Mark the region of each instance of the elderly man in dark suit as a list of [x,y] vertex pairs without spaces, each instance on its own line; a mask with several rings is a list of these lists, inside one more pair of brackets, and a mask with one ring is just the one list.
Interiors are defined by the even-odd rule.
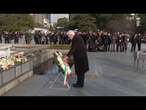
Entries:
[[84,86],[84,82],[85,74],[89,69],[88,60],[86,49],[84,42],[81,36],[77,36],[74,31],[68,31],[67,34],[69,38],[72,42],[71,48],[67,55],[64,59],[65,60],[66,60],[71,56],[73,56],[75,68],[75,71],[77,76],[77,80],[76,84],[73,84],[73,87],[82,88]]

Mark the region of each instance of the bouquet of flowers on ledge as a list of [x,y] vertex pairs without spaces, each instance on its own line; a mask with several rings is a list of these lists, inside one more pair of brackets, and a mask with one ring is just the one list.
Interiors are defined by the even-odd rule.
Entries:
[[7,70],[11,67],[15,65],[20,64],[27,62],[27,58],[28,57],[24,56],[24,52],[20,52],[20,53],[15,54],[8,57],[6,57],[0,58],[0,69],[1,71],[6,70]]
[[71,73],[71,65],[72,65],[74,64],[69,64],[69,62],[66,62],[62,60],[63,58],[63,56],[61,52],[57,51],[54,53],[54,62],[59,68],[59,72],[62,72],[64,76],[64,85],[66,85],[68,80],[69,80],[69,77]]

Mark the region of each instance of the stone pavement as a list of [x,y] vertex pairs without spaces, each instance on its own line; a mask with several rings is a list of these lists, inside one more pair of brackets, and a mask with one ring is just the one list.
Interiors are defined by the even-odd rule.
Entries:
[[[27,80],[26,81],[15,88],[6,93],[5,96],[145,96],[146,94],[146,63],[145,61],[144,69],[143,71],[137,70],[137,69],[133,67],[133,64],[132,53],[128,52],[129,53],[114,53],[106,52],[108,53],[98,52],[92,52],[88,53],[90,67],[90,71],[86,74],[85,85],[85,87],[81,89],[71,88],[72,89],[67,89],[62,86],[63,84],[63,80],[61,79],[55,84],[53,88],[49,88],[53,80],[57,74],[57,70],[54,66],[52,69],[48,70],[46,74],[44,75],[35,75],[31,78]],[[71,79],[70,83],[76,82],[75,81],[75,77],[72,76]]]
[[[146,95],[146,69],[143,70],[145,71],[140,71],[133,67],[133,64],[132,53],[105,53],[99,52],[95,53],[89,52],[91,53],[88,53],[90,68],[90,70],[86,75],[85,83],[85,87],[81,89],[74,89],[76,88],[67,89],[62,86],[63,84],[63,80],[61,79],[55,84],[53,88],[49,88],[51,84],[53,79],[55,78],[57,74],[57,70],[55,66],[51,69],[47,71],[45,75],[35,75],[31,78],[27,80],[26,81],[15,88],[6,93],[5,96],[130,96],[141,96]],[[71,77],[71,82],[70,80],[71,85],[75,81],[75,77]],[[146,50],[146,46],[144,43],[142,46],[142,50]],[[146,64],[145,62],[144,68],[146,68]]]

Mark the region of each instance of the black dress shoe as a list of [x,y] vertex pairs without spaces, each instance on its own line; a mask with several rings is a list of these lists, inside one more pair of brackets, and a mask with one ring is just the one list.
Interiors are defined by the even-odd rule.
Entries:
[[82,88],[83,86],[84,85],[74,84],[73,83],[73,87],[76,88]]

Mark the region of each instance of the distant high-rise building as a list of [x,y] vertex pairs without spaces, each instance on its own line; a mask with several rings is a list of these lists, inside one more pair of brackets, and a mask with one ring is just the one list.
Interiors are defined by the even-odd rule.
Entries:
[[44,25],[44,26],[48,24],[48,14],[30,14],[33,18],[35,23],[38,23]]
[[48,14],[48,20],[51,26],[52,25],[55,23],[57,23],[57,20],[60,18],[64,18],[64,17],[68,19],[69,19],[69,14]]
[[48,19],[50,25],[51,23],[51,14],[48,14]]
[[56,21],[60,18],[64,18],[64,17],[68,19],[69,19],[69,14],[29,14],[33,16],[35,22],[40,24],[47,25],[55,25],[53,24],[58,22]]

